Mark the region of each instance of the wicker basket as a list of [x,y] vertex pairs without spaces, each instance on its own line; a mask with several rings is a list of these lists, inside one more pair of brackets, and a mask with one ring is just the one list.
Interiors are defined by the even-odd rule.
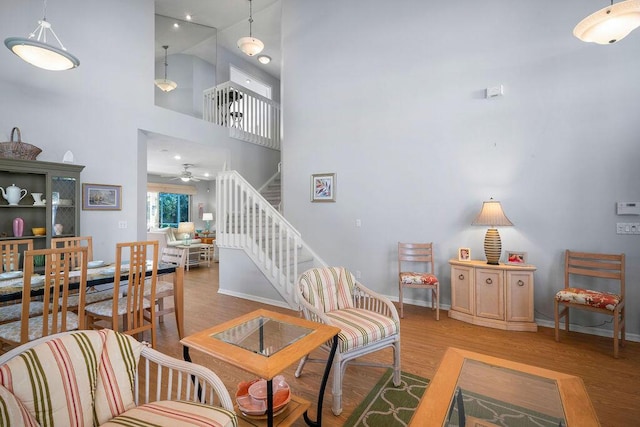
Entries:
[[[7,142],[0,142],[0,158],[31,160],[35,160],[42,150],[34,145],[22,142],[20,129],[17,127],[13,127],[11,134],[11,140]],[[14,133],[17,131],[18,140],[14,142]]]

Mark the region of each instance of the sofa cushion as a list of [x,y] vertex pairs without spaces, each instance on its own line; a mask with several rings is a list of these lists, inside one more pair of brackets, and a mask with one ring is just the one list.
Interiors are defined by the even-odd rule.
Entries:
[[391,318],[368,310],[355,308],[349,309],[336,310],[326,314],[332,321],[333,326],[339,327],[341,330],[338,335],[340,352],[344,353],[350,350],[368,345],[385,338],[398,333],[399,329],[399,325]]
[[55,426],[86,426],[93,425],[93,403],[99,362],[104,342],[104,334],[99,331],[83,331],[53,339],[23,352],[0,367],[0,384],[12,393],[38,422],[42,427]]
[[13,426],[20,427],[35,427],[39,426],[38,422],[35,419],[15,396],[4,387],[0,385],[0,426],[5,426],[9,427]]
[[99,365],[94,410],[98,426],[128,410],[135,407],[134,392],[134,380],[141,352],[144,345],[128,335],[105,329],[106,338]]
[[195,426],[202,427],[237,427],[237,416],[231,411],[209,405],[183,401],[156,401],[132,409],[102,425],[110,427],[122,426],[153,427]]

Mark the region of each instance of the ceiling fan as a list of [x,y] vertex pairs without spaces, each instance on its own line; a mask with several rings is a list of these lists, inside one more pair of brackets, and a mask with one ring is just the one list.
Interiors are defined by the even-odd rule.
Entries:
[[190,181],[197,182],[201,180],[193,176],[192,171],[191,173],[188,169],[193,166],[195,165],[191,164],[183,164],[183,166],[184,170],[178,175],[177,176],[173,175],[161,175],[164,177],[169,177],[169,176],[173,177],[172,180],[177,180],[179,179],[184,182],[188,182]]

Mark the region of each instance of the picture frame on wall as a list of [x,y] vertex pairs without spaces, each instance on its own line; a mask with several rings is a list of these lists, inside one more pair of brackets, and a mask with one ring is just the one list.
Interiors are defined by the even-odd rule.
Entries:
[[520,251],[505,251],[505,257],[506,263],[512,265],[527,265],[527,253]]
[[109,185],[82,183],[82,210],[122,210],[122,187],[117,185]]
[[458,251],[458,260],[461,261],[470,261],[471,259],[471,252],[470,248],[459,248]]
[[322,173],[320,174],[311,174],[311,202],[336,202],[336,173]]

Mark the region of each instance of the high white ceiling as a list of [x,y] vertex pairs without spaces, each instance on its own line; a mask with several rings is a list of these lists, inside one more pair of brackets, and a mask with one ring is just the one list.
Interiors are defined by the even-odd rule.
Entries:
[[[155,0],[156,15],[162,15],[156,19],[156,23],[166,21],[163,17],[167,17],[185,21],[188,13],[192,18],[191,22],[202,26],[183,26],[182,30],[191,27],[188,31],[182,31],[180,40],[176,38],[175,34],[163,33],[157,29],[156,58],[164,56],[162,44],[170,44],[169,54],[184,53],[195,54],[214,64],[216,52],[209,47],[205,48],[201,42],[213,36],[217,37],[217,44],[246,59],[248,58],[237,48],[236,43],[239,38],[249,34],[249,0]],[[189,169],[199,179],[214,179],[216,173],[224,168],[229,156],[228,152],[156,134],[148,134],[147,173],[159,175],[180,174],[185,163],[195,165]],[[253,0],[253,21],[252,30],[253,36],[263,41],[266,47],[262,53],[271,57],[272,61],[266,66],[258,63],[256,58],[252,58],[260,68],[279,79],[281,64],[280,41],[281,16],[280,11],[280,0]],[[178,160],[173,157],[177,154],[182,157]],[[206,178],[205,173],[211,174]]]

